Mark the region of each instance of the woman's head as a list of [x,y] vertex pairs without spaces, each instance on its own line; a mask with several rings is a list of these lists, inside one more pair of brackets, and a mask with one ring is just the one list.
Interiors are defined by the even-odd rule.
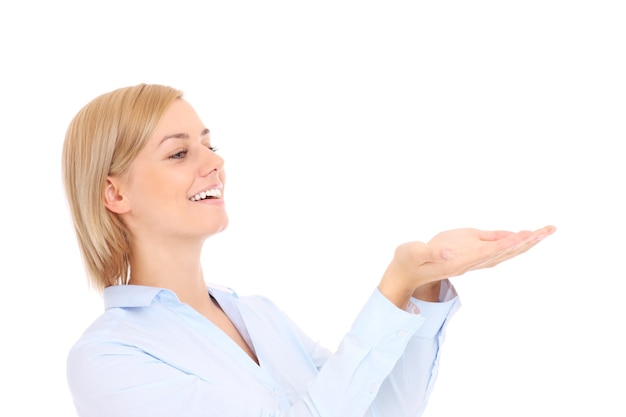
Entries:
[[164,114],[176,100],[182,97],[182,92],[167,86],[142,84],[136,86],[118,89],[95,98],[80,110],[71,122],[66,133],[62,159],[63,178],[76,233],[87,271],[91,281],[98,289],[125,282],[129,272],[129,236],[127,228],[119,216],[106,208],[104,202],[104,189],[109,177],[122,175],[127,172],[132,162],[150,137]]

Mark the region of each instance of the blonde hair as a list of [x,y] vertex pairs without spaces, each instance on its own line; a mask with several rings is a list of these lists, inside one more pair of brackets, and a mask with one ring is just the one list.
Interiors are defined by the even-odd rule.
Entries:
[[130,274],[128,230],[118,216],[107,209],[104,204],[104,193],[107,177],[125,173],[156,127],[163,114],[176,99],[182,97],[182,92],[168,86],[141,84],[136,86],[121,88],[99,96],[83,107],[71,121],[66,134],[62,154],[62,167],[64,184],[76,234],[90,284],[100,291],[109,286],[126,283]]

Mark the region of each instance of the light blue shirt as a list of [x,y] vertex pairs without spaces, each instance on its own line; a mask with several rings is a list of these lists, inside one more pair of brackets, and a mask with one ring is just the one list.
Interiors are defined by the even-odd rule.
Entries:
[[421,415],[432,389],[437,374],[440,345],[443,341],[445,325],[460,303],[453,288],[446,280],[442,288],[443,302],[431,303],[412,299],[406,310],[400,310],[375,289],[334,354],[308,337],[268,299],[257,296],[239,297],[229,289],[209,287],[210,292],[257,355],[258,365],[229,337],[211,322],[188,305],[180,302],[175,293],[167,289],[128,285],[107,287],[104,293],[105,311],[85,332],[69,352],[67,368],[69,386],[79,417],[363,417],[413,417]]

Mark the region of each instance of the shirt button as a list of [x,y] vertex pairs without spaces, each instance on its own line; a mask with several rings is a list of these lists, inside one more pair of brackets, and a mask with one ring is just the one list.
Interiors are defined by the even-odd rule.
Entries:
[[377,384],[373,383],[370,385],[369,392],[372,394],[376,392],[377,390]]
[[282,394],[280,390],[278,389],[274,389],[273,392],[273,396],[276,398],[280,398]]
[[397,335],[402,338],[404,338],[407,334],[406,330],[401,330],[399,331],[398,331]]

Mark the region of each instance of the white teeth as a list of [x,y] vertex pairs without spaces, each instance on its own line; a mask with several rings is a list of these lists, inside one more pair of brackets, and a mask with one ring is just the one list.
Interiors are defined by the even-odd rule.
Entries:
[[216,188],[217,189],[210,189],[202,192],[190,198],[191,201],[198,201],[203,200],[209,197],[215,197],[217,198],[221,197],[221,190]]

